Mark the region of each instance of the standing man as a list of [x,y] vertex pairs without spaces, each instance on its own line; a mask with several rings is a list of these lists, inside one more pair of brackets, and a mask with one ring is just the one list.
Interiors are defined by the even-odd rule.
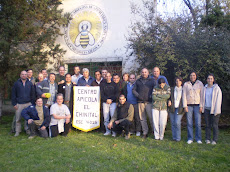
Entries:
[[71,117],[70,112],[68,108],[65,104],[62,104],[63,100],[63,95],[59,93],[57,96],[57,103],[53,104],[50,109],[51,120],[50,125],[50,137],[55,137],[59,135],[60,134],[63,136],[67,136],[68,133],[71,125],[70,119]]
[[59,69],[59,74],[57,74],[55,78],[55,82],[59,85],[64,83],[65,81],[65,67],[64,66],[60,66]]
[[[95,70],[95,79],[92,83],[91,86],[99,86],[103,83],[107,81],[106,80],[102,78],[101,71],[97,70],[96,72]],[[100,103],[100,128],[99,130],[103,132],[105,131],[104,124],[103,126],[104,121],[102,113],[103,109],[102,111],[102,103]]]
[[46,107],[50,107],[51,105],[55,103],[56,99],[56,95],[58,90],[58,86],[56,82],[55,84],[55,75],[54,73],[50,73],[49,78],[49,80],[43,80],[37,87],[37,92],[38,96],[42,97],[43,101],[43,103]]
[[148,135],[147,136],[148,132],[147,116],[148,116],[152,129],[153,132],[152,110],[152,92],[155,85],[155,83],[153,79],[149,77],[149,73],[148,69],[144,68],[143,68],[141,72],[141,76],[136,82],[133,88],[133,94],[137,97],[138,101],[138,106],[141,123],[142,128],[143,132],[143,138],[146,139]]
[[39,97],[38,92],[37,94],[38,85],[44,80],[43,75],[44,74],[40,73],[38,75],[38,82],[35,83],[35,87],[36,97]]
[[125,96],[127,98],[127,102],[133,105],[134,109],[134,119],[131,125],[131,133],[135,133],[136,131],[136,136],[140,136],[141,132],[141,126],[139,113],[138,108],[137,98],[135,96],[132,91],[133,90],[136,79],[136,78],[135,74],[130,74],[129,79],[129,83],[128,81],[127,85],[124,90]]
[[65,83],[58,85],[58,93],[61,93],[62,94],[64,99],[63,102],[69,109],[71,113],[72,116],[73,108],[73,86],[74,86],[72,82],[71,81],[71,76],[68,72],[65,76]]
[[42,137],[44,138],[48,138],[48,136],[47,127],[49,126],[51,117],[50,118],[49,110],[47,107],[43,106],[42,98],[37,98],[35,107],[32,105],[24,109],[21,114],[23,118],[27,121],[30,132],[30,136],[29,139],[30,139],[34,138],[37,134]]
[[[13,104],[15,111],[16,109],[15,118],[16,124],[15,133],[16,131],[15,136],[19,136],[19,135],[21,131],[21,113],[23,109],[34,103],[35,99],[35,88],[31,82],[27,79],[27,73],[26,71],[22,71],[20,75],[20,79],[17,80],[14,84],[12,90],[12,106]],[[28,128],[25,121],[25,125],[24,129],[26,130],[28,130]],[[26,132],[29,134],[29,132],[27,131]]]
[[111,135],[111,131],[108,127],[109,121],[110,121],[110,117],[112,117],[115,111],[116,107],[116,101],[119,93],[118,90],[117,84],[115,84],[112,80],[111,81],[112,77],[110,73],[107,73],[106,76],[106,82],[103,82],[101,85],[101,89],[100,87],[101,93],[101,97],[103,109],[104,123],[104,124],[106,131],[104,134],[105,136],[110,135]]
[[101,76],[101,71],[97,70],[96,72],[95,70],[95,80],[92,82],[91,86],[100,86],[103,81],[102,74]]
[[134,114],[134,110],[133,105],[127,102],[126,103],[126,99],[124,95],[120,95],[119,98],[119,102],[114,114],[109,124],[108,123],[108,128],[113,130],[112,131],[114,132],[113,137],[117,137],[116,136],[117,133],[121,133],[123,129],[125,132],[125,139],[129,139],[130,137],[129,129],[132,121],[133,119]]
[[48,80],[48,76],[47,78],[48,74],[46,69],[42,69],[41,72],[43,75],[43,80]]
[[74,75],[72,75],[72,82],[73,84],[77,84],[79,79],[84,75],[80,74],[80,67],[79,66],[75,66],[74,69]]
[[155,85],[159,84],[158,83],[158,80],[161,78],[163,78],[165,81],[167,85],[169,85],[166,77],[162,75],[160,75],[160,71],[159,67],[154,67],[152,71],[152,76],[150,77],[154,79]]
[[103,77],[101,78],[106,79],[106,74],[109,72],[105,69],[103,69],[101,70],[102,76]]
[[87,68],[83,68],[82,72],[83,70],[83,77],[81,77],[78,81],[77,86],[90,86],[94,80],[90,75],[89,77],[89,70]]
[[[114,74],[113,75],[113,81],[117,84],[119,92],[119,95],[124,94],[124,88],[126,87],[126,83],[120,79],[120,76],[116,73]],[[119,97],[118,99],[117,97],[117,103],[118,101]]]
[[33,77],[33,73],[32,69],[28,69],[27,72],[27,77],[30,82],[32,82],[33,85],[35,85],[35,78]]

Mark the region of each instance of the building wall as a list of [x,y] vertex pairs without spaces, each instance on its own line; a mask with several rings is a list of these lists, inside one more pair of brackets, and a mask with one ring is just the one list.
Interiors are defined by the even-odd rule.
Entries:
[[[126,38],[128,35],[133,15],[131,13],[130,2],[127,0],[64,0],[62,6],[64,13],[68,12],[72,14],[73,19],[70,23],[69,28],[61,28],[64,36],[57,38],[57,43],[61,44],[61,47],[67,51],[63,59],[65,64],[75,63],[98,62],[105,62],[122,61],[122,66],[123,72],[128,72],[134,69],[139,65],[135,62],[135,57],[128,57],[127,48],[126,49],[127,43]],[[86,45],[89,37],[94,37],[94,43],[92,46],[88,44],[86,48],[82,48],[82,45],[78,45],[82,43],[83,38],[80,36],[85,34],[85,28],[80,31],[79,26],[85,25],[80,23],[84,20],[89,21],[91,25],[91,30],[87,32]],[[96,44],[100,44],[99,48],[95,48]],[[93,52],[89,53],[93,48],[97,49]],[[98,35],[104,35],[104,40]],[[78,43],[75,44],[76,39],[78,38]],[[140,0],[136,0],[137,3],[142,1]],[[99,22],[99,17],[103,18]],[[104,43],[97,43],[101,41]],[[79,37],[81,37],[82,39],[79,40]],[[79,9],[80,6],[83,9]],[[85,50],[89,50],[88,52]]]

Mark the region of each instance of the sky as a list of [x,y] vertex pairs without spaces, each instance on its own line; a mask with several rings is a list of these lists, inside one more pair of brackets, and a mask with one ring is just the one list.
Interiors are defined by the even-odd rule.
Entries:
[[175,12],[178,16],[178,14],[182,14],[184,11],[188,11],[188,7],[184,4],[183,0],[158,0],[158,7],[157,5],[158,16],[159,14],[163,16],[163,17],[170,16],[176,15],[175,14]]

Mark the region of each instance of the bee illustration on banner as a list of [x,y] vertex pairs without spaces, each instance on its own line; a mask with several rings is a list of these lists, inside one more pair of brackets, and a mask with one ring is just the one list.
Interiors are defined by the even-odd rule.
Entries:
[[80,45],[83,49],[87,48],[88,44],[89,45],[91,46],[95,44],[95,40],[93,36],[90,32],[91,28],[91,23],[88,21],[82,21],[79,25],[79,32],[80,32],[77,36],[75,40],[75,44],[78,48]]

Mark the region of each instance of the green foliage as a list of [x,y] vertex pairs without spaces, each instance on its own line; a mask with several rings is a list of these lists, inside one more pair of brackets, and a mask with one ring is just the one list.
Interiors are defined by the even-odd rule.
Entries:
[[[213,73],[217,82],[225,92],[230,89],[230,72],[229,68],[230,64],[230,30],[228,30],[228,25],[224,25],[224,22],[214,22],[208,26],[204,25],[205,18],[203,18],[197,27],[194,27],[192,16],[185,16],[169,17],[166,19],[149,17],[154,12],[150,6],[144,6],[144,10],[133,5],[132,10],[135,15],[139,17],[131,26],[132,31],[128,39],[129,43],[129,49],[133,50],[133,54],[137,57],[137,61],[141,64],[139,68],[146,67],[151,70],[155,66],[159,66],[161,70],[161,73],[165,75],[169,81],[170,85],[175,85],[173,83],[175,76],[181,76],[186,81],[190,72],[193,71],[197,72],[199,80],[206,84],[206,78],[209,73]],[[219,18],[229,25],[228,18],[228,14],[221,11],[218,11]],[[210,13],[210,15],[218,15],[216,14]],[[221,28],[218,23],[222,23]]]
[[49,57],[52,57],[61,60],[65,52],[60,46],[55,44],[55,41],[58,36],[61,35],[60,30],[60,26],[68,23],[68,19],[69,15],[65,14],[66,17],[63,17],[62,10],[58,8],[60,4],[60,0],[0,0],[0,33],[1,31],[0,40],[0,88],[2,88],[6,91],[9,86],[18,78],[20,71],[28,68],[32,68],[36,73],[49,62]]
[[224,8],[221,6],[216,4],[215,6],[211,6],[208,10],[208,15],[203,16],[201,21],[201,25],[215,27],[215,28],[219,28],[221,27],[225,28],[230,31],[230,12],[226,13],[224,12]]

